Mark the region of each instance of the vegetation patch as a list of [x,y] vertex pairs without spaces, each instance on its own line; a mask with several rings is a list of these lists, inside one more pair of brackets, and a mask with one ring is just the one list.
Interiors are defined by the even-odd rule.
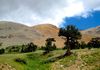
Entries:
[[16,58],[15,61],[16,62],[23,64],[27,64],[26,60],[21,58]]
[[0,54],[6,53],[5,52],[5,51],[2,47],[0,50]]
[[92,67],[93,70],[100,70],[100,51],[97,51],[89,55],[84,55],[81,57],[83,61],[85,61],[86,62],[88,67]]
[[64,67],[68,67],[75,63],[75,61],[77,57],[77,55],[73,54],[71,55],[66,57],[60,60],[59,59],[60,64],[64,66]]

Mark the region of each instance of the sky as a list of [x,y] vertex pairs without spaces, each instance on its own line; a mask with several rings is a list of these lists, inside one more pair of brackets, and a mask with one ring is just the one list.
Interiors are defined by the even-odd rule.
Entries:
[[61,27],[63,27],[67,25],[75,25],[76,26],[81,30],[92,28],[97,27],[95,26],[100,26],[100,11],[95,11],[91,13],[91,16],[89,16],[86,18],[78,16],[76,17],[71,17],[69,18],[65,17],[63,22],[62,23]]
[[93,27],[100,25],[100,0],[0,0],[0,20],[3,21],[12,21],[24,24],[30,26],[41,24],[48,23],[55,25],[58,27],[64,26],[69,24],[73,24],[77,26],[78,28],[83,30],[84,29],[90,28]]

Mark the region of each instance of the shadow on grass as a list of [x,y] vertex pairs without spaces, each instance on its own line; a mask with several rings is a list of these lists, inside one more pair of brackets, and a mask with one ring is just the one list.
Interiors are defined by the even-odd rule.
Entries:
[[66,53],[62,55],[60,55],[55,57],[49,58],[45,61],[43,63],[45,64],[54,62],[64,58],[71,55],[72,53],[73,52],[68,53],[70,54]]

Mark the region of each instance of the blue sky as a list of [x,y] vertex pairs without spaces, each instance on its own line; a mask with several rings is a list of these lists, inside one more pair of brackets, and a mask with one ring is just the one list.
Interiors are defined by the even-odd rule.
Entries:
[[76,26],[81,30],[82,30],[94,27],[99,26],[100,26],[100,11],[96,11],[92,12],[90,16],[86,17],[87,18],[78,16],[67,18],[69,17],[64,18],[64,22],[63,22],[62,26],[65,26],[71,24]]

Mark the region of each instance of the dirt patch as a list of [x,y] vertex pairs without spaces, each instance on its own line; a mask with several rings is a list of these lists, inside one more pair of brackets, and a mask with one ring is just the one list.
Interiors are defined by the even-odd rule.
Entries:
[[9,64],[3,63],[5,64],[0,64],[0,70],[17,70],[11,66]]

